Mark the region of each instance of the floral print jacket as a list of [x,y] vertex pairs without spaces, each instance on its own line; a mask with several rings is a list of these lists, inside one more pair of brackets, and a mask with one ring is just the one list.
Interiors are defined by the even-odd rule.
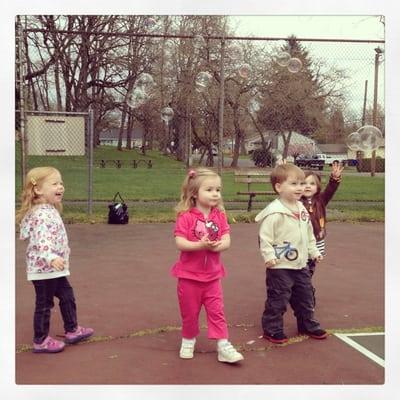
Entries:
[[[21,222],[20,229],[20,239],[24,240],[29,239],[26,251],[26,260],[27,276],[28,280],[49,279],[69,275],[69,261],[70,249],[68,245],[68,239],[64,224],[58,211],[53,205],[47,204],[41,204],[34,207],[26,214]],[[61,256],[64,260],[64,270],[58,271],[51,267],[51,260]]]

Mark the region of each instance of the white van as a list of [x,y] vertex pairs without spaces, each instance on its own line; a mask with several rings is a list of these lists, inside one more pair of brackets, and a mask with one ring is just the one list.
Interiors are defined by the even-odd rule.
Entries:
[[320,154],[316,154],[317,159],[323,160],[325,161],[325,165],[329,165],[331,166],[334,161],[336,161],[341,163],[344,165],[346,165],[348,161],[347,156],[348,155],[340,154],[330,154],[318,153]]

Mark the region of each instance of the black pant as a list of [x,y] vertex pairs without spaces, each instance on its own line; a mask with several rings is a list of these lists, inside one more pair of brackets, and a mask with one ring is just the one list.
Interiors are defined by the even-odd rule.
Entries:
[[[315,271],[316,265],[316,261],[312,259],[308,259],[307,264],[307,266],[311,274],[311,278],[313,276]],[[315,294],[316,290],[314,286],[312,286],[313,294],[313,300],[314,310],[316,305],[316,301]]]
[[300,270],[282,269],[266,269],[266,276],[267,298],[265,304],[265,309],[262,316],[262,326],[265,333],[272,334],[283,333],[283,316],[287,309],[289,302],[292,307],[297,320],[297,326],[300,331],[307,331],[311,332],[320,329],[320,324],[314,317],[314,304],[311,280],[311,274],[307,267]]
[[54,306],[54,296],[59,299],[59,305],[64,324],[64,328],[67,333],[75,330],[77,326],[77,317],[75,300],[73,290],[66,277],[60,277],[60,278],[37,280],[32,280],[36,294],[36,298],[34,316],[33,322],[34,326],[34,342],[40,344],[48,336],[49,332],[51,310]]

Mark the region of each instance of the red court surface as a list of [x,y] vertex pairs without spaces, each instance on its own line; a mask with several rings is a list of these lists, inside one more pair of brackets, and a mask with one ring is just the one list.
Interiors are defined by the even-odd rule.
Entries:
[[[204,326],[198,338],[194,360],[181,360],[178,356],[180,341],[180,319],[176,294],[176,281],[168,273],[178,254],[174,245],[173,224],[132,224],[121,226],[76,224],[67,226],[72,251],[70,280],[77,299],[79,324],[95,328],[95,336],[87,342],[69,346],[60,354],[35,354],[31,353],[34,294],[32,283],[26,281],[24,261],[25,243],[16,241],[16,384],[124,384],[128,385],[149,384],[264,384],[352,384],[379,385],[385,382],[385,371],[383,367],[335,336],[335,332],[365,332],[381,330],[384,324],[384,223],[349,224],[331,222],[328,227],[327,248],[328,254],[315,273],[314,284],[317,289],[316,315],[323,327],[332,333],[327,339],[320,341],[297,335],[295,319],[290,308],[285,316],[286,333],[290,338],[289,344],[282,346],[273,345],[260,337],[262,333],[260,321],[265,299],[265,272],[257,246],[257,224],[232,224],[232,247],[222,255],[229,275],[223,281],[226,314],[230,327],[230,340],[242,350],[245,360],[235,365],[218,363],[214,343],[207,339]],[[64,335],[57,304],[53,310],[50,335]],[[205,317],[202,311],[201,322],[205,325]],[[382,359],[382,346],[378,347]]]

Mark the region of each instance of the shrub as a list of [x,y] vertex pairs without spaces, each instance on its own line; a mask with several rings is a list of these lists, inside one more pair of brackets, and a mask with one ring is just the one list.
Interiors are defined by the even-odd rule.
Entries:
[[254,162],[255,166],[259,167],[263,167],[272,166],[274,162],[274,157],[272,153],[268,150],[261,149],[257,149],[252,152],[251,157],[251,158]]

